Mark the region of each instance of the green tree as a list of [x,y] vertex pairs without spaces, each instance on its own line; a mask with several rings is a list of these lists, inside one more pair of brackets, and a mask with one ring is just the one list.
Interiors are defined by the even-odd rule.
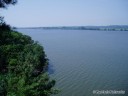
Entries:
[[[55,85],[55,80],[50,80],[49,75],[48,77],[47,70],[48,60],[46,57],[43,47],[41,46],[37,43],[32,40],[29,36],[23,35],[21,33],[10,31],[10,35],[8,37],[8,41],[0,46],[0,70],[0,96],[41,96],[48,96],[52,94],[54,94],[58,92],[58,90],[56,90],[52,87]],[[1,35],[5,38],[6,38],[5,35]]]
[[9,72],[8,77],[9,77],[7,81],[8,81],[7,94],[9,96],[11,96],[13,94],[15,96],[48,96],[57,92],[57,90],[55,90],[52,88],[55,84],[55,82],[54,80],[50,80],[49,77],[46,72],[46,68],[48,63],[46,57],[45,59],[45,54],[43,50],[43,47],[36,43],[32,44],[29,44],[25,46],[22,52],[18,55],[18,59],[11,58],[9,61]]
[[[1,18],[0,16],[0,96],[50,96],[51,94],[55,94],[59,91],[53,88],[55,84],[55,80],[51,80],[48,75],[47,72],[48,59],[46,57],[43,47],[31,39],[31,37],[22,34],[18,32],[13,31],[10,26],[5,23],[2,16]],[[18,1],[16,0],[0,0],[0,8],[7,8],[7,6],[11,4],[14,4]]]
[[0,8],[6,8],[8,5],[13,4],[13,5],[17,3],[17,0],[0,0]]

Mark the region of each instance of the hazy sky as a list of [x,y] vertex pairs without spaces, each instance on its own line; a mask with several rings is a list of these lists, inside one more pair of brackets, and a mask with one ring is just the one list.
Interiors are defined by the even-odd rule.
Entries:
[[96,25],[128,25],[128,0],[18,0],[18,3],[14,6],[9,6],[7,10],[5,9],[0,10],[0,16],[1,14],[6,17],[5,18],[6,22],[11,25],[17,27],[29,27],[52,26],[77,26]]

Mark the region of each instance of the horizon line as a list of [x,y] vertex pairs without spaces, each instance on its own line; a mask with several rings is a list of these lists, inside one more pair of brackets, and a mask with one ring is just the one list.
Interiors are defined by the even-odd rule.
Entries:
[[[128,25],[69,25],[71,26],[67,25],[61,25],[57,26],[31,26],[27,27],[29,26],[17,27],[15,28],[38,28],[51,27],[100,27],[113,26],[127,26],[128,28]],[[15,27],[15,26],[14,25],[14,27]]]

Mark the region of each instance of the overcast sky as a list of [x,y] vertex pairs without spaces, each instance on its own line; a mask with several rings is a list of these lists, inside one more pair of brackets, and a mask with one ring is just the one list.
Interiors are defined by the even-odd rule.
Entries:
[[97,25],[95,26],[102,25],[128,25],[128,0],[18,0],[18,3],[14,6],[9,6],[7,10],[5,9],[0,10],[0,15],[6,16],[5,17],[6,23],[16,27],[32,27],[51,26],[78,26]]

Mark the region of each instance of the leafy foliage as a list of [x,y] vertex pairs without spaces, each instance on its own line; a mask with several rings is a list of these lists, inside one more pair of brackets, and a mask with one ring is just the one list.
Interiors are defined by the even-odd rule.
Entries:
[[0,29],[0,96],[48,96],[58,92],[53,87],[55,84],[55,80],[50,80],[48,75],[47,72],[48,59],[47,59],[44,51],[42,46],[32,40],[31,37],[27,36],[17,32],[9,30],[6,30]]
[[[58,93],[58,90],[54,89],[53,87],[55,84],[55,80],[50,80],[49,76],[48,76],[46,68],[47,68],[48,63],[48,59],[47,59],[44,51],[42,46],[32,40],[31,37],[24,35],[15,31],[12,31],[10,25],[8,25],[4,22],[4,18],[0,16],[0,96],[51,96],[49,95]],[[17,0],[0,0],[0,8],[6,8],[9,6],[7,5],[13,4],[13,5],[17,3]]]
[[7,6],[8,5],[13,4],[13,5],[17,3],[17,0],[0,0],[0,8],[6,8]]

